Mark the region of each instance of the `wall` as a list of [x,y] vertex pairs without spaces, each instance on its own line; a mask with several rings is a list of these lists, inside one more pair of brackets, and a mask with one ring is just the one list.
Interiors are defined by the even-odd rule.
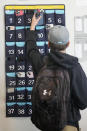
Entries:
[[[65,4],[66,6],[66,24],[69,30],[70,34],[70,38],[71,44],[69,48],[67,49],[67,53],[74,55],[74,16],[81,16],[85,14],[87,14],[87,7],[82,7],[76,6],[76,0],[34,0],[36,1],[28,0],[12,0],[14,1],[8,0],[0,0],[0,131],[30,131],[38,131],[32,124],[30,120],[30,118],[6,118],[5,115],[5,83],[5,49],[4,32],[4,5],[13,4],[20,5],[20,1],[22,6],[23,3],[24,5],[38,4]],[[86,131],[87,126],[86,122],[87,120],[86,115],[87,117],[87,110],[85,110],[81,112],[82,116],[82,118],[80,122],[80,126],[82,130],[82,131]],[[87,62],[83,63],[81,63],[86,73],[87,73],[87,69],[86,68]]]

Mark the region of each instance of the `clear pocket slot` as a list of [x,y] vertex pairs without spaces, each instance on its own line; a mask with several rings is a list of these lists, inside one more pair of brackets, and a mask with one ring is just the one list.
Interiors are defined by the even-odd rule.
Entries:
[[27,102],[31,102],[31,94],[33,87],[26,87],[26,92],[27,90],[26,94],[26,98]]
[[13,73],[9,72],[7,73],[6,74],[6,86],[9,87],[15,87],[16,85],[16,76],[15,72],[11,72]]
[[25,56],[25,42],[16,42],[16,56],[17,56],[19,61],[23,61]]
[[36,26],[37,36],[37,41],[45,41],[45,27],[43,26]]
[[[14,59],[15,61],[15,42],[6,42],[6,58],[8,59],[5,59],[9,61],[9,62]],[[12,59],[11,60],[11,58],[12,58]]]
[[20,117],[25,117],[26,115],[26,103],[24,102],[17,102],[17,116]]
[[45,42],[41,42],[43,41],[39,42],[36,42],[37,45],[40,53],[43,55],[45,54]]
[[16,102],[10,102],[12,103],[8,102],[6,104],[6,116],[9,117],[16,117]]
[[15,42],[15,27],[13,26],[6,26],[6,31],[5,36],[6,42]]
[[55,10],[55,19],[56,25],[61,25],[65,26],[65,14],[64,10]]
[[16,10],[15,13],[16,21],[16,25],[19,26],[25,25],[24,14],[24,10]]
[[5,13],[5,20],[6,26],[11,26],[15,25],[15,19],[14,10],[6,10]]
[[16,98],[17,102],[22,102],[26,101],[26,92],[25,87],[20,87],[16,88]]
[[55,22],[55,17],[54,10],[47,10],[45,11],[46,15],[46,24],[53,24],[54,26]]
[[16,42],[23,41],[25,41],[25,31],[23,26],[16,26]]
[[27,102],[27,106],[26,104],[27,108],[27,116],[31,116],[32,114],[32,103],[31,102]]
[[34,12],[34,10],[26,10],[25,13],[25,22],[27,26],[30,26],[31,24],[32,19]]
[[9,102],[16,102],[16,92],[15,88],[11,87],[12,88],[7,87],[6,96],[6,101]]

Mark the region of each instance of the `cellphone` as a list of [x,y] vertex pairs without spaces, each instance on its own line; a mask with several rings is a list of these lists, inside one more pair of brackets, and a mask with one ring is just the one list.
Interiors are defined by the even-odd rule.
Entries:
[[13,26],[8,26],[7,25],[6,30],[10,31],[11,30],[15,30],[15,27]]
[[42,9],[38,9],[37,11],[36,9],[36,13],[35,16],[37,20],[44,12],[44,10]]
[[22,10],[17,10],[16,12],[16,16],[20,16],[24,15],[24,11]]

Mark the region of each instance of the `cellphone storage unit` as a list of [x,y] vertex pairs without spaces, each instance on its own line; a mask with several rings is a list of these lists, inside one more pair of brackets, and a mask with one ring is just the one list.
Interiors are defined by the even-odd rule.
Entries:
[[42,55],[46,55],[46,53],[50,51],[48,48],[48,43],[47,34],[49,29],[54,25],[61,25],[65,26],[65,5],[35,5],[17,6],[6,5],[5,8],[5,54],[6,60],[5,58],[6,72],[6,116],[9,117],[26,117],[31,116],[32,112],[31,94],[33,86],[34,80],[31,63],[30,62],[26,60],[26,41],[25,43],[26,35],[26,30],[29,30],[31,23],[32,17],[34,13],[37,9],[43,9],[44,12],[41,19],[36,27],[37,35],[37,39],[36,43],[40,52]]

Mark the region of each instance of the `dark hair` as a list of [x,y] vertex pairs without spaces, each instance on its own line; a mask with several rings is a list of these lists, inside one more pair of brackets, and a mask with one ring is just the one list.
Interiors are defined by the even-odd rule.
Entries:
[[49,46],[51,50],[58,50],[59,51],[64,50],[68,47],[68,43],[64,45],[60,45],[54,44],[50,42],[49,41]]

